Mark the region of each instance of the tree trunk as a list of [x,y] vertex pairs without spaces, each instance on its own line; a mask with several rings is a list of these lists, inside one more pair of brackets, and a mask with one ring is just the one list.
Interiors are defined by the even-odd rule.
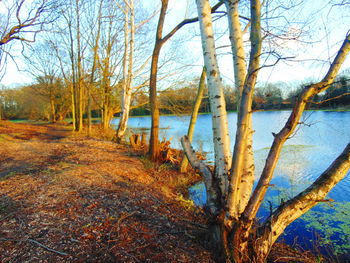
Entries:
[[211,8],[208,0],[196,0],[197,4],[199,17],[203,51],[205,66],[208,73],[207,78],[209,97],[212,114],[213,132],[213,139],[215,158],[215,176],[220,188],[221,193],[226,193],[228,185],[228,173],[230,166],[230,141],[229,137],[225,98],[223,92],[223,87],[218,66],[216,55],[212,23]]
[[77,42],[77,91],[78,103],[77,107],[78,115],[77,113],[78,121],[77,132],[81,132],[83,128],[83,108],[84,102],[83,104],[84,96],[83,84],[82,81],[83,81],[82,76],[83,72],[82,71],[81,42],[80,25],[80,17],[79,10],[80,12],[79,4],[79,0],[76,0],[76,8],[77,30],[76,34]]
[[52,95],[50,95],[50,107],[51,111],[50,118],[50,122],[55,123],[56,121],[56,114],[55,105],[55,101]]
[[[239,216],[244,210],[249,200],[254,178],[254,169],[252,145],[252,105],[254,90],[258,73],[259,72],[261,51],[260,12],[261,7],[259,0],[251,0],[251,28],[250,39],[252,47],[250,53],[250,60],[247,74],[242,73],[244,64],[238,56],[241,56],[243,45],[240,26],[238,20],[238,3],[234,6],[230,6],[228,11],[232,20],[232,24],[231,34],[233,38],[237,38],[235,42],[231,40],[232,48],[235,52],[234,58],[236,55],[235,71],[237,84],[241,85],[240,96],[238,107],[236,139],[233,153],[231,174],[233,175],[230,184],[230,189],[227,203],[228,211],[226,219],[229,225],[232,218],[237,220]],[[242,81],[244,77],[245,82]]]
[[[117,137],[116,135],[117,142],[120,142],[126,130],[128,121],[130,108],[131,98],[131,92],[133,75],[132,74],[133,61],[134,41],[135,28],[134,23],[134,9],[133,0],[129,0],[131,1],[126,5],[125,12],[125,27],[124,31],[125,41],[125,51],[123,65],[124,76],[123,85],[123,90],[122,105],[121,114],[117,131]],[[128,39],[129,33],[129,26],[128,15],[130,9],[130,44]]]
[[[222,178],[220,172],[227,168],[226,164],[216,161],[225,154],[224,146],[214,144],[216,166],[221,164],[221,170],[217,168],[212,172],[205,164],[198,160],[187,137],[181,138],[184,151],[192,166],[200,171],[205,183],[207,195],[207,202],[205,208],[212,221],[210,238],[222,255],[220,261],[240,263],[253,262],[259,263],[265,261],[274,243],[288,225],[318,203],[322,201],[332,188],[336,184],[347,174],[350,168],[350,143],[345,149],[324,173],[307,189],[295,197],[279,206],[265,222],[260,222],[258,227],[256,215],[263,201],[268,188],[284,143],[293,133],[298,125],[303,112],[308,102],[313,96],[326,90],[333,82],[339,70],[350,50],[350,33],[346,38],[326,75],[321,82],[307,86],[300,95],[286,124],[278,134],[274,134],[275,137],[258,183],[252,194],[252,179],[253,171],[251,106],[254,89],[260,67],[260,60],[262,44],[260,17],[260,0],[250,0],[251,15],[250,20],[251,27],[250,34],[251,49],[248,70],[245,70],[244,55],[239,53],[243,51],[242,34],[238,19],[238,1],[229,0],[225,1],[229,17],[230,33],[234,61],[236,84],[240,91],[237,126],[237,132],[229,184],[229,188],[223,188],[220,179]],[[220,118],[220,114],[214,111],[220,106],[221,90],[220,80],[215,56],[209,4],[209,0],[197,0],[197,4],[201,27],[203,54],[208,74],[208,85],[213,116]],[[214,120],[213,125],[214,139],[220,130],[225,130],[227,124]],[[230,142],[222,140],[225,145]]]
[[[204,66],[202,72],[200,79],[196,98],[192,113],[188,130],[187,135],[188,138],[191,143],[192,141],[193,136],[195,129],[195,125],[196,123],[199,110],[202,100],[205,88],[206,71]],[[187,172],[188,162],[186,155],[185,154],[180,165],[180,172],[183,173]]]
[[152,161],[157,161],[159,154],[159,141],[158,137],[159,129],[159,111],[157,97],[157,82],[158,62],[161,48],[163,44],[162,37],[163,27],[166,13],[168,5],[168,0],[162,0],[162,5],[160,14],[158,22],[156,37],[155,45],[152,56],[151,69],[150,76],[149,99],[151,111],[152,124],[151,129],[150,141],[149,146],[149,156]]
[[[238,91],[238,100],[237,111],[240,115],[240,104],[242,96],[246,96],[243,93],[244,85],[247,74],[246,61],[243,39],[243,33],[239,19],[238,7],[239,7],[238,1],[230,2],[232,1],[226,1],[225,3],[228,15],[229,28],[234,70],[235,82],[235,86]],[[244,209],[248,202],[254,181],[254,162],[252,142],[253,131],[252,126],[252,118],[251,101],[250,106],[246,115],[246,127],[247,131],[245,135],[247,137],[242,141],[235,141],[235,149],[237,149],[236,145],[242,144],[242,149],[245,153],[241,153],[243,166],[243,170],[239,186],[240,191],[237,193],[238,201],[234,199],[236,209],[236,213],[240,214]],[[230,173],[233,174],[237,174],[233,171],[237,163],[233,163]],[[241,126],[242,118],[238,118],[237,128]],[[251,89],[249,93],[253,94],[253,89]],[[235,181],[239,181],[238,176]],[[252,99],[251,94],[250,97]]]
[[[68,24],[70,43],[70,57],[72,73],[72,79],[70,84],[71,90],[70,88],[71,94],[71,103],[72,103],[71,107],[72,117],[73,131],[77,131],[78,127],[77,122],[77,113],[76,109],[77,103],[77,96],[76,77],[75,61],[74,50],[74,45],[73,38],[72,25],[70,20]],[[61,68],[63,72],[62,64]]]
[[98,58],[99,42],[101,33],[102,13],[102,7],[103,1],[101,0],[100,2],[98,16],[98,21],[96,37],[95,39],[95,43],[93,47],[93,61],[90,78],[90,82],[88,88],[88,95],[87,93],[88,99],[87,111],[88,113],[88,136],[92,135],[91,134],[92,117],[91,114],[91,90],[94,84],[95,80],[95,76],[96,66]]

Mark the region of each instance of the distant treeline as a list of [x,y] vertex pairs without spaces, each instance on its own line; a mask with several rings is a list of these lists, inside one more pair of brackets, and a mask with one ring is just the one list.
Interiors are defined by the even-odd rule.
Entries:
[[[22,119],[49,120],[53,109],[55,113],[55,119],[59,121],[71,116],[71,96],[70,91],[61,79],[55,79],[49,86],[42,79],[38,79],[37,83],[12,89],[3,87],[0,90],[0,114],[3,119]],[[256,88],[253,104],[253,110],[278,110],[291,109],[298,98],[301,90],[310,83],[304,83],[288,92],[283,88],[276,84],[268,84],[264,87],[260,87]],[[162,114],[190,114],[196,97],[198,80],[196,79],[187,84],[176,88],[165,89],[159,93],[160,110]],[[324,93],[314,97],[308,105],[308,109],[350,109],[350,76],[344,75],[338,77],[329,89]],[[149,115],[148,95],[147,89],[134,95],[132,103],[131,115]],[[224,90],[227,110],[231,111],[235,111],[237,107],[237,91],[233,88],[225,85]],[[92,114],[94,118],[102,116],[101,99],[97,91],[93,96]],[[205,113],[210,112],[210,106],[207,91],[200,106],[200,112]],[[119,116],[120,102],[117,98],[114,102],[115,116]],[[116,97],[121,87],[116,86],[114,93]]]
[[[294,105],[302,89],[312,83],[304,83],[283,95],[282,88],[277,84],[268,84],[264,87],[256,87],[253,103],[253,110],[276,110],[291,109]],[[196,81],[194,81],[185,87],[168,89],[164,91],[160,94],[160,111],[164,114],[191,114],[193,103],[195,99],[197,90]],[[307,107],[310,109],[350,109],[350,76],[346,76],[344,75],[337,78],[330,88],[323,94],[314,97]],[[226,102],[226,107],[228,111],[235,111],[237,108],[237,92],[233,87],[225,86],[224,89],[224,94]],[[210,112],[210,106],[207,92],[202,102],[200,109],[201,114]],[[132,110],[132,115],[149,115],[148,105]]]

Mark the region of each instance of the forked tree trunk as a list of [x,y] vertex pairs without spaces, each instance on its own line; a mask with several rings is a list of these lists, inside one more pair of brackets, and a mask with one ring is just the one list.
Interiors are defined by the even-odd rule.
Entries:
[[[295,197],[278,207],[265,222],[261,222],[258,228],[256,216],[269,186],[284,143],[295,131],[307,103],[313,96],[326,90],[333,82],[350,50],[350,34],[348,34],[330,68],[321,82],[305,87],[298,99],[287,122],[280,132],[276,134],[258,183],[252,193],[252,188],[253,162],[251,144],[252,139],[251,106],[253,92],[260,67],[259,62],[262,44],[260,18],[260,0],[250,0],[251,17],[250,44],[251,42],[249,65],[247,71],[244,70],[244,63],[240,61],[242,48],[241,31],[238,19],[238,1],[226,0],[226,7],[229,15],[230,33],[234,60],[236,79],[236,86],[240,88],[240,97],[237,126],[237,131],[228,190],[219,186],[220,171],[226,169],[226,164],[212,172],[202,161],[198,160],[187,137],[182,138],[183,148],[192,166],[200,171],[204,179],[207,193],[207,201],[206,210],[214,223],[210,228],[212,240],[223,255],[219,258],[225,262],[254,262],[259,263],[265,261],[273,244],[288,225],[318,203],[322,201],[335,184],[339,182],[348,172],[350,168],[350,143],[345,149],[323,174],[307,189]],[[209,4],[209,0],[197,0],[198,11],[200,19],[204,60],[208,71],[208,88],[216,96],[210,96],[212,108],[220,97],[221,87],[215,76],[219,75],[215,57]],[[213,121],[213,135],[226,127],[225,122]],[[215,160],[222,155],[224,146],[218,146],[214,140]],[[216,165],[221,163],[216,161]]]

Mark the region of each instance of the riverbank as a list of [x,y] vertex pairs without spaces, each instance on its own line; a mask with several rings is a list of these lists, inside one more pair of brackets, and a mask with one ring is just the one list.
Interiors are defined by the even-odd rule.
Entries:
[[[202,211],[186,198],[186,188],[199,178],[194,175],[179,174],[172,166],[164,164],[156,167],[145,158],[128,147],[96,138],[90,138],[70,133],[70,126],[63,124],[43,124],[13,123],[1,120],[0,125],[0,262],[215,262],[211,251],[206,247],[205,238],[207,221]],[[272,252],[271,262],[314,262],[308,253],[300,253],[278,244]]]

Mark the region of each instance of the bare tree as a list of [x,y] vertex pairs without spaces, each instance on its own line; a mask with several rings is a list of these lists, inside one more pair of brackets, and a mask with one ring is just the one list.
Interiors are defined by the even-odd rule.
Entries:
[[192,166],[200,171],[204,179],[207,193],[207,199],[206,210],[214,222],[211,228],[212,240],[223,256],[222,261],[227,262],[264,262],[267,257],[272,246],[288,225],[318,203],[324,200],[329,191],[346,175],[350,168],[350,143],[346,146],[344,150],[332,164],[319,177],[311,186],[290,200],[281,204],[266,220],[258,225],[257,213],[264,199],[265,194],[270,185],[271,180],[284,143],[295,132],[307,103],[311,97],[324,91],[332,84],[350,50],[350,33],[347,34],[343,43],[324,77],[320,82],[304,87],[284,127],[276,134],[268,155],[262,172],[255,189],[253,191],[254,173],[254,162],[252,148],[252,136],[253,130],[251,118],[253,94],[259,72],[261,68],[262,44],[261,1],[257,0],[250,0],[250,50],[249,59],[245,56],[242,36],[243,30],[239,21],[240,1],[230,0],[224,1],[228,15],[236,85],[239,90],[239,100],[236,136],[232,160],[227,149],[229,145],[227,130],[226,114],[219,69],[217,65],[210,4],[208,0],[197,0],[198,14],[200,18],[203,54],[208,73],[207,77],[210,102],[213,113],[213,131],[215,159],[215,168],[213,172],[201,161],[197,159],[186,136],[182,140],[182,144]]
[[57,5],[56,1],[48,0],[37,0],[33,1],[19,0],[13,0],[11,1],[0,1],[0,7],[2,11],[2,17],[0,20],[0,72],[3,78],[6,67],[6,63],[9,57],[14,61],[14,54],[12,51],[13,43],[18,42],[23,44],[34,42],[36,39],[37,34],[45,30],[46,26],[52,23],[57,17],[56,9]]
[[[95,33],[95,37],[93,39],[93,43],[91,44],[92,54],[92,63],[91,67],[90,80],[88,84],[87,91],[88,102],[87,103],[88,128],[88,136],[92,135],[91,134],[92,126],[91,128],[92,122],[92,116],[91,112],[92,108],[92,96],[91,92],[95,82],[98,60],[99,43],[101,35],[102,18],[102,14],[103,0],[101,0],[99,6],[97,14],[97,23],[96,34],[94,31],[95,31],[95,24],[93,21],[91,28],[91,36],[94,36],[94,32]],[[95,18],[94,15],[93,18]]]
[[58,90],[59,86],[55,83],[58,78],[59,67],[57,62],[57,58],[55,55],[54,49],[49,42],[42,42],[29,49],[31,51],[27,54],[24,54],[25,60],[28,66],[26,71],[30,73],[44,89],[44,94],[48,99],[50,103],[50,121],[54,123],[56,120],[56,95],[58,94]]
[[[150,73],[149,94],[149,101],[151,110],[151,114],[152,122],[150,139],[149,148],[149,156],[151,160],[155,161],[158,159],[159,151],[159,140],[158,136],[159,130],[159,108],[157,98],[157,85],[158,63],[161,49],[164,44],[180,29],[184,26],[188,24],[193,23],[198,21],[198,17],[194,18],[186,19],[181,22],[177,25],[167,34],[163,37],[163,28],[165,20],[166,13],[168,6],[168,0],[161,0],[162,4],[157,27],[155,44],[152,56],[151,69]],[[211,12],[214,12],[223,4],[220,2],[211,8]]]
[[[123,90],[121,110],[121,114],[117,131],[116,135],[116,139],[120,142],[125,132],[127,127],[127,123],[129,115],[132,89],[131,91],[133,76],[133,62],[135,31],[135,21],[134,0],[124,0],[125,4],[125,8],[123,10],[125,19],[124,34],[124,44],[123,71]],[[130,16],[130,23],[129,20],[129,14]],[[130,35],[130,40],[128,39]]]

